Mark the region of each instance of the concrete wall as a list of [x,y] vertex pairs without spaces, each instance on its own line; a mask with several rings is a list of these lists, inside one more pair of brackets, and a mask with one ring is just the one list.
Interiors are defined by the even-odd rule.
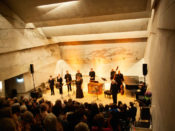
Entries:
[[174,121],[175,115],[174,110],[175,112],[175,86],[174,82],[175,78],[175,43],[175,19],[174,15],[175,9],[175,1],[173,0],[161,0],[157,5],[152,16],[151,27],[148,43],[146,48],[145,59],[147,61],[148,65],[148,85],[151,89],[153,94],[152,101],[153,127],[153,131],[171,131],[175,130],[175,126]]
[[17,93],[21,93],[25,92],[25,88],[24,81],[19,81],[21,82],[17,81],[17,79],[23,80],[21,79],[25,80],[23,79],[23,75],[19,75],[21,76],[14,77],[9,79],[5,81],[5,95],[9,97],[12,97],[13,96],[12,92],[14,89],[17,90]]
[[104,77],[108,79],[109,79],[111,69],[113,68],[115,69],[118,65],[121,72],[125,75],[137,75],[142,77],[142,65],[144,62],[143,58],[146,44],[146,42],[133,42],[128,43],[112,43],[100,44],[80,45],[76,45],[70,46],[72,45],[66,46],[60,46],[61,52],[62,61],[58,62],[56,72],[59,72],[59,68],[63,70],[63,75],[67,69],[74,74],[76,73],[77,69],[80,69],[83,74],[84,75],[88,75],[89,72],[91,67],[96,71],[96,75],[100,77]]
[[30,71],[30,64],[34,64],[35,74],[34,73],[36,86],[38,86],[43,82],[47,81],[49,77],[49,75],[54,74],[55,67],[56,63],[60,58],[60,55],[59,46],[50,40],[47,39],[42,32],[42,31],[36,28],[32,24],[27,24],[22,21],[16,14],[7,7],[4,3],[0,2],[0,63],[1,61],[0,68],[0,80],[5,80],[16,76],[22,74],[24,74],[25,88],[24,92],[26,92],[33,88],[31,76]]

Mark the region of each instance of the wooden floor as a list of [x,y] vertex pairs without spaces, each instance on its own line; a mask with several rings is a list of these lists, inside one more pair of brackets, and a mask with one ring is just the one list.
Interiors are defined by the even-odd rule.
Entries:
[[[102,103],[103,105],[108,104],[109,104],[113,103],[112,98],[111,96],[111,98],[107,97],[104,96],[104,93],[101,94],[97,96],[96,94],[89,94],[86,88],[83,89],[84,97],[85,98],[77,99],[76,96],[76,92],[75,92],[76,90],[74,86],[72,87],[73,89],[71,93],[70,91],[68,95],[67,87],[65,86],[63,86],[63,93],[62,97],[59,93],[59,90],[55,88],[54,89],[55,93],[56,94],[51,96],[51,92],[52,91],[48,90],[43,94],[43,98],[48,100],[52,102],[52,103],[56,103],[54,102],[58,99],[65,100],[71,99],[70,98],[81,103],[87,102],[89,103],[96,102],[97,104]],[[128,106],[129,104],[129,102],[134,102],[135,98],[134,96],[126,95],[127,94],[121,95],[119,92],[118,97],[118,101],[122,101],[122,102],[127,104]]]

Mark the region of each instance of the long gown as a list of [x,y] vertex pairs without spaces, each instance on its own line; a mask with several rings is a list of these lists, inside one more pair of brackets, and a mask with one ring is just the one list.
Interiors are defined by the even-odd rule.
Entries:
[[83,80],[82,79],[78,81],[76,81],[76,98],[83,98],[84,97],[83,92],[81,87],[82,85]]

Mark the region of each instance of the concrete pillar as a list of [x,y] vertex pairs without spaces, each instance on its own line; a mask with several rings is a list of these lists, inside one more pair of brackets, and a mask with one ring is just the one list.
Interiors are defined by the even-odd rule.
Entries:
[[174,0],[161,0],[157,5],[155,9],[155,14],[153,17],[152,25],[148,42],[146,51],[145,60],[147,61],[148,65],[148,70],[149,86],[151,86],[153,96],[152,97],[152,113],[153,127],[153,131],[171,131],[175,130],[175,126],[174,121],[175,115],[174,110],[175,112],[175,83],[174,85],[175,77],[175,43],[175,19],[174,15],[175,9],[175,4]]

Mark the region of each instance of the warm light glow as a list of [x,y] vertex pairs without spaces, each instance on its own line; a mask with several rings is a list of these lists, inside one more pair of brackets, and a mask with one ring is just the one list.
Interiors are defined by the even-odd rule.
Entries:
[[104,76],[105,72],[105,68],[106,64],[104,63],[106,63],[104,58],[102,57],[104,56],[99,56],[101,57],[95,58],[95,61],[91,61],[95,64],[95,68],[96,70],[97,76],[102,77]]
[[0,92],[2,92],[2,81],[0,81]]
[[68,5],[72,3],[79,2],[77,1],[70,1],[66,2],[58,3],[43,5],[37,6],[37,8],[41,9],[45,8],[49,8],[54,7],[52,8],[59,7],[61,5]]
[[24,79],[22,78],[16,78],[16,82],[19,83],[23,83],[24,81]]

